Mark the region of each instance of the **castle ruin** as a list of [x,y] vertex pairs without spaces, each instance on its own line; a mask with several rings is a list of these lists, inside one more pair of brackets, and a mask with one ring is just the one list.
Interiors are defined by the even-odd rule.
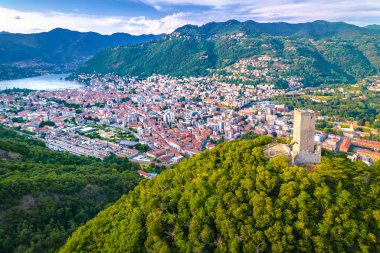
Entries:
[[294,118],[293,141],[293,145],[291,154],[292,158],[292,164],[295,165],[313,164],[320,163],[321,159],[321,149],[320,145],[316,144],[314,140],[315,130],[316,113],[312,110],[294,109]]

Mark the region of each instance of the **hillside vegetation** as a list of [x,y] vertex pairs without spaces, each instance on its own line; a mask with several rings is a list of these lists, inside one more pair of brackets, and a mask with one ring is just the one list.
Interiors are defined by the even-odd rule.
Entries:
[[0,63],[0,72],[1,78],[0,76],[0,81],[4,80],[8,80],[24,78],[36,76],[40,75],[37,72],[32,69],[28,68],[21,68],[13,66],[7,65],[1,65]]
[[369,25],[365,26],[366,28],[371,29],[380,30],[380,25],[372,24],[374,25]]
[[304,168],[288,166],[283,156],[269,160],[264,157],[261,146],[271,141],[266,137],[259,137],[253,140],[227,142],[184,161],[173,168],[165,171],[154,179],[142,181],[136,188],[76,231],[60,251],[61,253],[76,252],[316,252],[379,252],[380,204],[380,168],[379,164],[371,168],[362,163],[353,164],[342,158],[324,157],[321,164],[311,173]]
[[48,63],[58,64],[74,62],[80,60],[84,57],[89,57],[109,47],[125,45],[131,45],[160,38],[162,35],[147,35],[135,36],[124,33],[118,33],[111,35],[103,35],[93,32],[80,32],[57,28],[48,32],[28,34],[0,33],[0,64],[8,64],[21,61],[40,61]]
[[93,217],[107,205],[114,202],[134,187],[140,181],[140,177],[134,172],[139,166],[124,159],[109,157],[103,161],[94,158],[74,156],[68,153],[52,151],[46,148],[44,143],[28,137],[0,127],[0,253],[17,252],[55,252],[75,229]]
[[[380,96],[378,92],[368,91],[365,86],[358,91],[358,94],[344,94],[346,95],[335,93],[321,93],[318,95],[323,95],[328,100],[324,103],[312,101],[309,96],[301,95],[283,95],[272,98],[275,101],[289,106],[291,109],[296,108],[309,108],[320,113],[321,115],[329,117],[334,120],[345,121],[353,120],[358,122],[358,125],[380,129]],[[361,97],[357,98],[359,94]]]
[[91,57],[96,54],[107,48],[125,45],[132,45],[161,38],[163,35],[145,35],[135,36],[124,33],[118,33],[110,35],[103,35],[93,32],[86,32],[84,33],[57,28],[48,32],[37,33],[33,34],[17,34],[4,32],[0,33],[0,80],[4,80],[28,77],[39,75],[42,73],[51,72],[72,71]]
[[144,77],[154,74],[166,74],[174,76],[202,76],[210,74],[212,70],[224,68],[242,59],[255,56],[266,55],[280,58],[285,63],[291,66],[283,76],[301,76],[306,86],[313,86],[325,83],[353,83],[357,80],[376,73],[380,70],[380,32],[373,29],[362,28],[344,23],[331,23],[324,21],[300,24],[274,23],[259,23],[252,21],[240,22],[232,20],[227,22],[217,23],[209,23],[200,27],[187,25],[178,29],[161,40],[130,46],[108,49],[100,53],[87,62],[78,72],[90,73],[94,72],[103,73],[114,72],[121,75],[128,75]]

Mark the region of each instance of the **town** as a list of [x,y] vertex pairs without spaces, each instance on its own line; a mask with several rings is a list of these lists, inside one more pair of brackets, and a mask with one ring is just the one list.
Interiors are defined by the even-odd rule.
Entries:
[[[207,149],[211,149],[223,141],[241,138],[247,133],[252,132],[256,134],[277,137],[290,143],[293,129],[293,111],[287,106],[271,100],[286,93],[293,94],[305,93],[303,89],[292,91],[277,89],[270,84],[252,86],[233,85],[214,77],[200,77],[176,78],[160,75],[155,75],[143,80],[131,77],[122,77],[113,74],[93,75],[79,75],[75,78],[88,84],[82,88],[45,91],[30,91],[0,93],[0,123],[36,137],[46,142],[51,149],[67,151],[77,155],[93,156],[101,159],[112,153],[120,157],[125,157],[139,163],[169,165]],[[336,123],[332,126],[342,134],[324,132],[318,129],[315,133],[315,141],[328,151],[346,153],[351,160],[361,160],[368,164],[380,159],[380,142],[364,139],[369,133],[356,130],[357,121],[348,121],[343,124]],[[287,80],[293,88],[302,86],[297,78]],[[318,121],[328,120],[327,116],[318,115]],[[374,128],[373,134],[379,134]],[[376,90],[377,85],[370,88]]]

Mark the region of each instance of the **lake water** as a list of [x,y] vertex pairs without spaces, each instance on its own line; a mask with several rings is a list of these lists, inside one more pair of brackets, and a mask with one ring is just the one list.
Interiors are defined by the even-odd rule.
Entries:
[[71,88],[71,89],[83,87],[83,85],[75,81],[68,81],[64,80],[69,74],[51,74],[47,75],[35,77],[20,79],[0,81],[0,91],[9,88],[24,88],[36,90],[54,90]]

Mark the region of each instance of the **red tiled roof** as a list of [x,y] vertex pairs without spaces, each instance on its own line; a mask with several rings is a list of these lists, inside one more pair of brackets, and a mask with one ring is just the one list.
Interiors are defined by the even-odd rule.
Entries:
[[341,145],[340,144],[340,148],[339,150],[343,152],[348,152],[349,149],[351,145],[351,140],[347,139],[344,139]]
[[358,140],[352,143],[356,146],[364,147],[369,148],[380,149],[380,142],[367,140],[361,139]]
[[360,150],[357,150],[357,153],[361,155],[369,156],[370,157],[374,160],[380,160],[380,153],[367,150],[362,149],[358,149]]
[[150,174],[144,171],[140,170],[137,171],[140,176],[143,176],[147,178],[148,177],[150,177]]

